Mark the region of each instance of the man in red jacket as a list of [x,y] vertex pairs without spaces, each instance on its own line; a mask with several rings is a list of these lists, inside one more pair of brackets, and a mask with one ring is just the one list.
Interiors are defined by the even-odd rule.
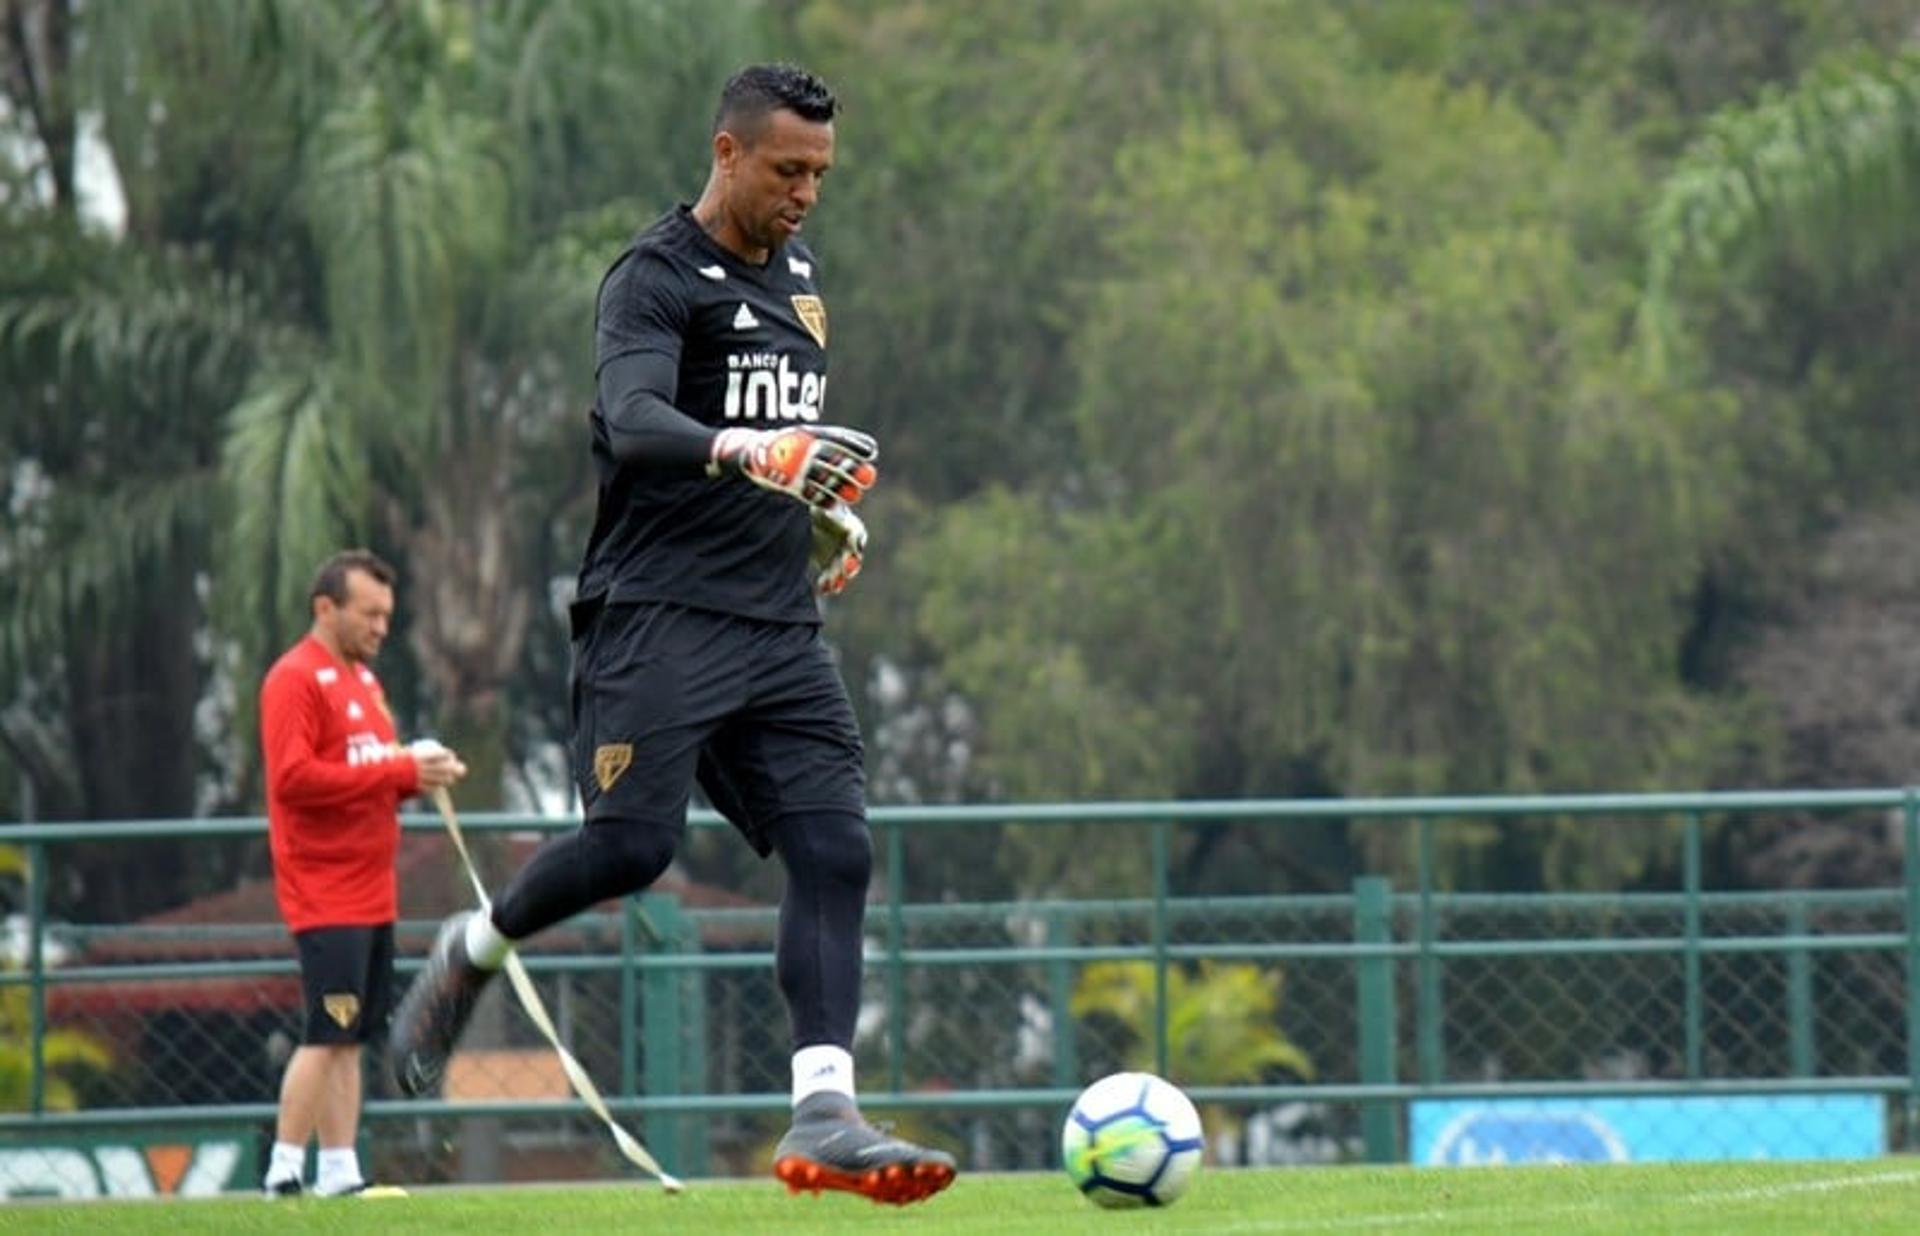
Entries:
[[264,1184],[269,1196],[300,1193],[307,1142],[317,1131],[320,1145],[315,1193],[331,1197],[366,1189],[354,1149],[360,1109],[362,1047],[388,1020],[392,977],[399,803],[406,797],[455,783],[467,770],[453,752],[429,739],[401,746],[380,685],[368,664],[382,647],[393,612],[395,572],[368,550],[347,550],[321,564],[309,592],[313,626],[269,671],[261,688],[260,709],[276,899],[300,954],[306,1020],[303,1043],[288,1062],[281,1090],[275,1142]]

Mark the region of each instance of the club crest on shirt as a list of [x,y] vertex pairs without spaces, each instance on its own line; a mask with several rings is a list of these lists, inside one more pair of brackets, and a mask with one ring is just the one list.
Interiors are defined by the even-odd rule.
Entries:
[[360,1008],[360,1001],[358,995],[351,993],[328,993],[323,996],[322,1005],[328,1016],[343,1029],[349,1028],[358,1016]]
[[631,764],[633,755],[633,745],[629,743],[600,744],[594,752],[594,773],[596,782],[603,793],[609,791]]
[[821,348],[826,347],[828,324],[824,302],[818,295],[796,294],[790,298],[799,319]]

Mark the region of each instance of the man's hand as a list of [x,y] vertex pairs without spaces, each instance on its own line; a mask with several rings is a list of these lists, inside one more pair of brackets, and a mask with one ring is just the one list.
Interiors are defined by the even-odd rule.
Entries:
[[877,442],[867,434],[834,425],[761,431],[739,428],[723,429],[713,440],[707,472],[712,476],[739,475],[760,486],[822,509],[835,502],[856,504],[877,479]]
[[837,502],[827,507],[815,506],[811,512],[813,536],[809,565],[814,575],[815,588],[822,595],[839,595],[861,570],[867,537],[864,521],[845,504]]
[[416,765],[420,789],[424,791],[450,787],[466,775],[467,767],[452,750],[432,738],[422,738],[409,743],[407,748]]

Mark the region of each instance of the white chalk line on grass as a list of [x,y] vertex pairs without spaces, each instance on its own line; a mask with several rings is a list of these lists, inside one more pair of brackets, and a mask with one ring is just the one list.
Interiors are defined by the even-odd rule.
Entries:
[[1883,1184],[1920,1183],[1920,1170],[1904,1170],[1792,1182],[1774,1185],[1707,1191],[1679,1196],[1682,1201],[1724,1201],[1769,1200],[1779,1197],[1803,1193],[1822,1193]]
[[[1511,1207],[1465,1207],[1370,1214],[1354,1214],[1316,1219],[1280,1219],[1233,1222],[1212,1230],[1234,1236],[1268,1233],[1408,1228],[1473,1222],[1477,1231],[1488,1230],[1486,1225],[1505,1226],[1520,1224],[1537,1227],[1541,1219],[1550,1216],[1564,1218],[1584,1213],[1596,1213],[1612,1207],[1612,1198],[1597,1198],[1587,1202],[1528,1208],[1524,1214],[1514,1214]],[[1684,1207],[1699,1204],[1771,1200],[1799,1194],[1823,1193],[1893,1184],[1920,1183],[1920,1170],[1901,1170],[1807,1180],[1773,1185],[1679,1193],[1659,1200]]]

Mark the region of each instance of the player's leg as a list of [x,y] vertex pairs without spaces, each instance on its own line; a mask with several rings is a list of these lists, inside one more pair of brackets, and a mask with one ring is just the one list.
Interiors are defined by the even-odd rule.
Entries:
[[[353,1060],[352,1111],[358,1111],[358,1045],[367,1022],[368,964],[374,928],[317,928],[294,935],[302,973],[304,1018],[303,1042],[290,1059],[282,1084],[275,1140],[263,1186],[269,1194],[281,1196],[300,1193],[307,1142],[318,1132],[322,1153],[338,1144],[342,1100],[341,1059]],[[353,1138],[350,1130],[343,1139],[351,1152]]]
[[331,1076],[320,1112],[315,1193],[324,1196],[343,1196],[363,1191],[369,1186],[357,1155],[358,1130],[363,1103],[363,1048],[385,1032],[391,1009],[394,948],[392,923],[353,930],[352,939],[363,940],[359,1015],[349,1030],[353,1043],[332,1049]]
[[644,890],[668,867],[681,836],[699,748],[737,691],[703,654],[711,643],[705,629],[720,621],[717,616],[665,606],[613,606],[600,615],[590,636],[576,645],[574,763],[585,814],[583,827],[546,842],[494,902],[490,914],[462,913],[444,922],[425,965],[405,995],[394,1018],[389,1054],[400,1086],[409,1095],[434,1089],[480,994],[516,944],[607,899]]
[[318,1125],[319,1147],[316,1164],[315,1193],[322,1196],[340,1196],[366,1188],[357,1156],[356,1137],[362,1094],[362,1044],[328,1047],[328,1076],[320,1107]]
[[328,1077],[327,1052],[304,1044],[293,1051],[284,1071],[279,1095],[274,1142],[262,1187],[269,1196],[290,1196],[302,1193],[306,1148],[317,1128],[319,1108]]
[[775,1173],[793,1189],[841,1189],[895,1204],[921,1200],[951,1184],[955,1169],[952,1157],[885,1134],[864,1122],[859,1115],[851,1050],[860,997],[864,914],[873,853],[864,812],[863,750],[850,702],[829,655],[814,628],[790,627],[770,632],[756,664],[754,706],[729,721],[708,751],[740,805],[765,832],[788,872],[776,943],[776,974],[789,1011],[793,1045],[793,1125],[775,1150]]

